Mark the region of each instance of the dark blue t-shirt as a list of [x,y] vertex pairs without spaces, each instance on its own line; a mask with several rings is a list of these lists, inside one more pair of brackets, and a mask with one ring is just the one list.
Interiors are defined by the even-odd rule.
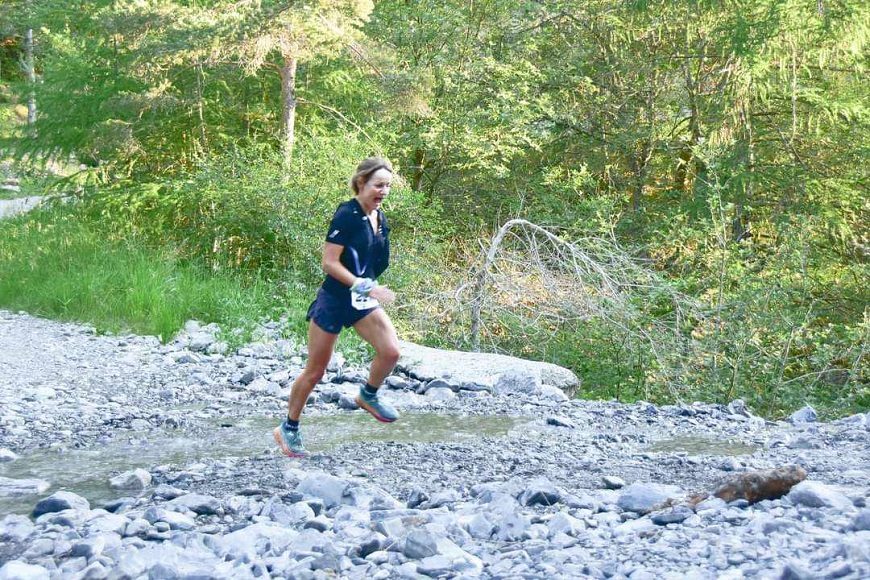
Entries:
[[[341,264],[357,277],[376,279],[389,266],[389,228],[383,211],[378,209],[378,234],[374,232],[364,211],[358,201],[354,198],[339,205],[332,219],[326,238],[327,242],[344,246],[340,259]],[[322,287],[332,294],[349,294],[349,287],[327,274]]]

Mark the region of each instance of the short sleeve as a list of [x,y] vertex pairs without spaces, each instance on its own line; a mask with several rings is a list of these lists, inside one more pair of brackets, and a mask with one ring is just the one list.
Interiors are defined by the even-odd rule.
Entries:
[[352,214],[346,207],[342,205],[336,211],[330,223],[329,229],[325,241],[343,246],[347,246],[351,238],[352,228]]

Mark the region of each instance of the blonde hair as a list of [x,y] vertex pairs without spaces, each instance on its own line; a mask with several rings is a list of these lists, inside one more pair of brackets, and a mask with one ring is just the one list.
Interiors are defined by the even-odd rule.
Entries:
[[355,194],[359,193],[361,179],[363,184],[367,183],[371,176],[380,169],[385,169],[392,173],[394,172],[391,164],[387,159],[380,157],[370,157],[361,161],[357,167],[354,175],[350,178],[349,185]]

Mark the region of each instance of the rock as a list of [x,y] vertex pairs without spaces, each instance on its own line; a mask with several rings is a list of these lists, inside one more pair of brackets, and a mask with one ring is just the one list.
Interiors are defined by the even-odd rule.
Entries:
[[831,487],[821,483],[813,481],[802,481],[793,487],[788,494],[788,499],[792,501],[795,505],[803,505],[816,508],[825,507],[834,507],[843,510],[850,511],[854,509],[852,502],[843,494]]
[[36,518],[46,513],[59,512],[68,509],[87,511],[90,509],[90,504],[86,499],[74,493],[66,491],[59,491],[39,501],[34,508],[31,515]]
[[794,561],[785,563],[777,576],[774,577],[780,580],[813,580],[818,577],[809,571],[800,563]]
[[737,474],[726,480],[718,486],[712,495],[730,503],[738,499],[745,499],[752,504],[766,499],[770,500],[777,499],[788,493],[797,484],[805,479],[807,475],[801,466],[791,465],[774,469],[749,472]]
[[622,478],[615,476],[602,476],[602,482],[605,489],[612,490],[616,490],[625,487],[626,483]]
[[730,414],[748,417],[752,416],[752,415],[745,403],[742,399],[737,399],[728,404],[727,409]]
[[676,486],[651,483],[634,483],[623,489],[617,501],[617,505],[624,510],[641,514],[649,513],[666,502],[679,497],[682,495],[682,490]]
[[555,486],[545,479],[537,479],[530,483],[525,491],[518,498],[520,503],[524,506],[541,505],[548,506],[556,504],[561,500],[562,494]]
[[[436,556],[440,556],[437,567],[441,567],[445,562],[449,570],[471,574],[481,572],[483,564],[480,559],[466,552],[449,539],[425,529],[415,529],[408,534],[404,546],[403,553],[407,558],[422,560]],[[421,563],[424,567],[433,565],[431,559],[428,564]]]
[[542,384],[540,390],[540,395],[543,399],[561,402],[569,401],[569,397],[565,394],[563,390],[551,385]]
[[654,514],[651,518],[651,520],[654,524],[662,526],[675,523],[681,523],[693,515],[694,513],[692,509],[683,505],[678,505],[672,509],[662,512]]
[[[853,526],[854,531],[870,531],[870,509],[865,508],[858,513],[854,519]],[[0,538],[2,538],[2,532],[0,532]]]
[[548,523],[548,537],[551,539],[558,534],[566,534],[570,536],[574,536],[583,531],[586,527],[584,522],[576,518],[565,512],[559,512],[552,517]]
[[100,510],[94,510],[95,516],[87,521],[86,528],[88,534],[101,533],[101,534],[112,533],[123,535],[130,521],[126,516],[108,513],[104,513]]
[[797,425],[812,423],[817,422],[817,414],[813,407],[808,405],[793,413],[789,418],[790,422]]
[[153,497],[161,498],[167,500],[172,500],[186,494],[186,492],[182,489],[165,484],[161,484],[156,487],[152,493]]
[[546,423],[549,425],[560,427],[571,428],[571,429],[576,428],[574,422],[567,418],[559,416],[551,416],[547,418]]
[[40,494],[46,491],[51,485],[46,481],[37,479],[15,479],[4,477],[0,477],[0,498],[9,497],[17,497]]
[[494,393],[500,395],[515,395],[519,394],[531,396],[538,395],[542,392],[541,385],[540,374],[525,370],[509,370],[499,375],[494,386]]
[[348,488],[349,483],[343,479],[320,472],[308,475],[302,479],[297,487],[297,491],[323,500],[324,504],[327,509],[340,505],[346,489]]
[[91,538],[87,538],[79,542],[74,543],[70,552],[70,557],[82,557],[88,559],[97,557],[101,555],[106,545],[106,538],[100,535]]
[[221,513],[221,506],[219,500],[211,496],[193,493],[176,497],[167,503],[171,505],[185,508],[199,515],[212,515]]
[[0,569],[0,580],[50,580],[50,574],[48,570],[42,566],[32,565],[19,560],[12,560],[5,563]]
[[478,513],[469,519],[465,525],[465,527],[468,532],[473,538],[481,540],[489,540],[496,527],[484,514]]
[[453,399],[457,396],[456,395],[453,390],[447,387],[436,387],[427,389],[425,396],[435,401],[445,401]]
[[267,502],[262,511],[261,515],[285,526],[296,526],[304,523],[314,518],[315,514],[311,507],[307,504],[302,502],[286,505],[276,498],[272,498]]
[[448,376],[452,382],[461,384],[466,382],[484,385],[489,384],[492,377],[503,373],[509,369],[524,369],[536,374],[538,385],[542,382],[563,389],[575,388],[580,382],[571,370],[548,363],[537,362],[504,355],[444,350],[427,347],[400,340],[401,355],[397,367],[408,374],[421,380],[427,381]]
[[424,384],[418,392],[418,394],[427,394],[432,389],[447,389],[453,391],[460,391],[458,383],[444,379],[436,378]]
[[0,541],[4,542],[9,541],[22,541],[30,536],[33,532],[35,527],[28,517],[16,514],[9,514],[0,521]]
[[195,332],[190,335],[190,340],[188,347],[191,351],[198,352],[204,352],[215,342],[215,338],[212,334],[205,332]]
[[355,397],[347,394],[341,394],[338,403],[339,408],[346,410],[355,410],[360,409],[355,400]]
[[5,463],[15,461],[19,456],[7,448],[0,448],[0,463]]
[[495,526],[493,536],[499,540],[509,542],[523,540],[531,524],[529,517],[525,515],[518,509],[518,505],[512,497],[499,494],[490,503],[490,509],[487,516]]
[[110,479],[109,484],[113,489],[122,490],[136,491],[145,489],[152,482],[152,477],[149,472],[140,468],[134,470],[122,473]]

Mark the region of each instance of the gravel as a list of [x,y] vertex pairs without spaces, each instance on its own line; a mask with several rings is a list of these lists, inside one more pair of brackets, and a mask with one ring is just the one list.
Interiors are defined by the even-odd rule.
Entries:
[[[216,327],[192,321],[166,346],[153,337],[98,335],[90,328],[0,310],[0,499],[25,502],[28,515],[0,511],[0,578],[101,578],[105,577],[316,578],[870,578],[870,520],[868,516],[870,419],[865,413],[822,424],[810,407],[779,423],[758,418],[739,400],[726,405],[695,403],[672,406],[572,400],[560,396],[537,374],[523,381],[529,366],[499,357],[497,367],[506,376],[423,376],[406,367],[388,380],[385,394],[405,415],[399,420],[411,428],[419,413],[472,418],[513,417],[518,423],[505,434],[423,441],[346,441],[302,460],[289,460],[272,449],[235,457],[217,445],[197,462],[144,463],[111,474],[103,484],[115,494],[109,502],[88,501],[86,490],[56,489],[48,471],[25,478],[1,477],[46,450],[99,452],[119,439],[137,437],[142,445],[176,433],[210,442],[218,425],[274,413],[277,425],[292,381],[304,363],[304,348],[283,338],[280,323],[264,324],[256,341],[231,353]],[[337,355],[302,418],[363,416],[347,402],[366,374]],[[787,466],[805,479],[771,500],[709,498],[725,479]]]

